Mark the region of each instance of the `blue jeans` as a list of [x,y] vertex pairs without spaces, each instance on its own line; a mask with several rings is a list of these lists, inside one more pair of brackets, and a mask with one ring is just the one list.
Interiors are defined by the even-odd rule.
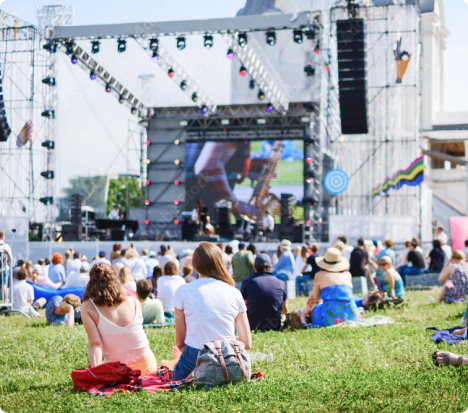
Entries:
[[180,359],[175,366],[174,370],[173,379],[178,381],[186,379],[193,370],[195,369],[198,356],[199,350],[186,345]]
[[403,281],[404,285],[406,285],[406,276],[408,276],[419,275],[424,274],[425,270],[417,267],[405,265],[401,265],[399,269],[399,273]]
[[307,282],[313,279],[311,275],[309,274],[305,274],[296,278],[296,285],[298,296],[300,296],[303,291],[306,296],[310,295],[309,294]]
[[274,276],[280,280],[284,281],[288,281],[289,280],[289,276],[287,274],[283,273],[276,273],[278,274],[273,274]]

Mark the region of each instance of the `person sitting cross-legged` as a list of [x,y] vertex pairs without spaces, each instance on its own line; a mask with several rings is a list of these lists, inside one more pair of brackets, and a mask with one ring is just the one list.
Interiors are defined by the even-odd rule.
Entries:
[[385,278],[384,280],[387,294],[389,298],[403,298],[405,291],[403,281],[401,277],[398,272],[394,269],[391,256],[382,256],[378,264],[380,268],[384,274]]
[[75,312],[79,312],[78,308],[79,308],[81,301],[79,297],[73,294],[67,294],[65,297],[57,296],[52,297],[47,304],[46,309],[46,318],[49,325],[53,325],[69,327],[73,327],[75,318]]
[[25,267],[19,269],[17,273],[17,277],[18,281],[13,284],[13,296],[14,310],[20,311],[28,315],[35,317],[43,317],[35,309],[40,308],[45,304],[45,299],[40,299],[34,302],[34,290],[32,286],[26,282],[29,278],[29,274]]
[[[399,272],[404,283],[406,286],[406,276],[422,275],[425,271],[425,264],[423,256],[417,248],[419,248],[417,241],[413,240],[409,246],[409,251],[404,265],[400,265]],[[409,264],[413,264],[410,267]]]
[[281,241],[280,247],[281,251],[281,255],[278,261],[272,268],[272,272],[279,280],[285,281],[294,279],[295,258],[291,250],[291,242],[285,239]]
[[271,258],[266,254],[262,253],[257,256],[254,263],[254,275],[244,280],[241,287],[241,292],[247,307],[247,315],[251,329],[262,331],[274,330],[276,331],[280,330],[281,324],[281,313],[286,314],[288,313],[287,297],[285,283],[274,276],[271,272]]
[[140,302],[142,310],[143,320],[143,324],[165,324],[165,321],[163,305],[161,301],[157,299],[150,299],[149,297],[152,291],[153,287],[151,281],[144,279],[146,280],[141,280],[136,283],[137,297]]

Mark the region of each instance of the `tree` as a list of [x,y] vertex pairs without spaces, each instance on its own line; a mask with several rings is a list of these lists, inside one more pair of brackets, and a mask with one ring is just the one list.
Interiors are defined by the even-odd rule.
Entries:
[[110,179],[109,186],[107,201],[107,214],[112,210],[114,204],[120,204],[123,210],[126,210],[127,197],[126,193],[127,189],[127,179],[128,181],[128,207],[133,208],[140,207],[140,185],[138,179],[134,178],[119,177],[118,179]]

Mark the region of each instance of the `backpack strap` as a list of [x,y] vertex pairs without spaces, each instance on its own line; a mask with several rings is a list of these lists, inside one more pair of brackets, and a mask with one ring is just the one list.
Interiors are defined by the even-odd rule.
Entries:
[[214,346],[218,353],[218,356],[223,374],[224,378],[226,382],[229,382],[229,377],[227,369],[224,358],[222,353],[221,348],[218,342],[217,341],[213,341]]
[[239,345],[237,341],[233,340],[232,339],[232,343],[234,347],[236,353],[236,357],[241,369],[242,373],[242,381],[247,380],[248,380],[248,377],[246,369],[244,363]]

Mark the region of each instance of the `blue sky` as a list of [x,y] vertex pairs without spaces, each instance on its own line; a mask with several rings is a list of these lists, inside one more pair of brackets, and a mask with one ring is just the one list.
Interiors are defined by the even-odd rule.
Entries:
[[[59,187],[66,186],[70,176],[103,173],[110,169],[111,173],[126,172],[126,155],[119,150],[127,139],[129,118],[135,120],[129,113],[128,108],[117,103],[115,97],[103,92],[102,84],[90,83],[88,75],[75,66],[71,67],[66,56],[60,55],[59,76],[60,80],[59,97],[61,102],[70,101],[73,95],[72,102],[61,118],[59,126],[60,136],[58,143],[59,160],[57,173]],[[245,0],[222,1],[218,0],[135,0],[131,1],[115,0],[81,0],[57,2],[59,4],[74,5],[75,9],[75,24],[98,24],[146,21],[162,21],[232,17],[245,4]],[[468,2],[464,0],[444,0],[445,12],[445,25],[451,34],[447,39],[446,72],[446,111],[468,111],[468,80],[467,76],[468,58]],[[137,72],[127,75],[134,61],[138,61],[139,74],[146,73],[150,70],[158,77],[155,89],[156,99],[172,97],[175,101],[184,99],[177,87],[169,83],[168,79],[147,63],[140,63],[136,55],[142,51],[134,50],[129,44],[128,53],[119,56],[116,64],[108,55],[116,56],[114,42],[108,46],[104,44],[98,60],[110,69],[106,64],[112,65],[113,74],[125,77],[126,86],[136,91],[138,87]],[[36,23],[36,7],[55,3],[49,0],[0,0],[1,9],[32,22]],[[106,46],[110,51],[106,55]]]

